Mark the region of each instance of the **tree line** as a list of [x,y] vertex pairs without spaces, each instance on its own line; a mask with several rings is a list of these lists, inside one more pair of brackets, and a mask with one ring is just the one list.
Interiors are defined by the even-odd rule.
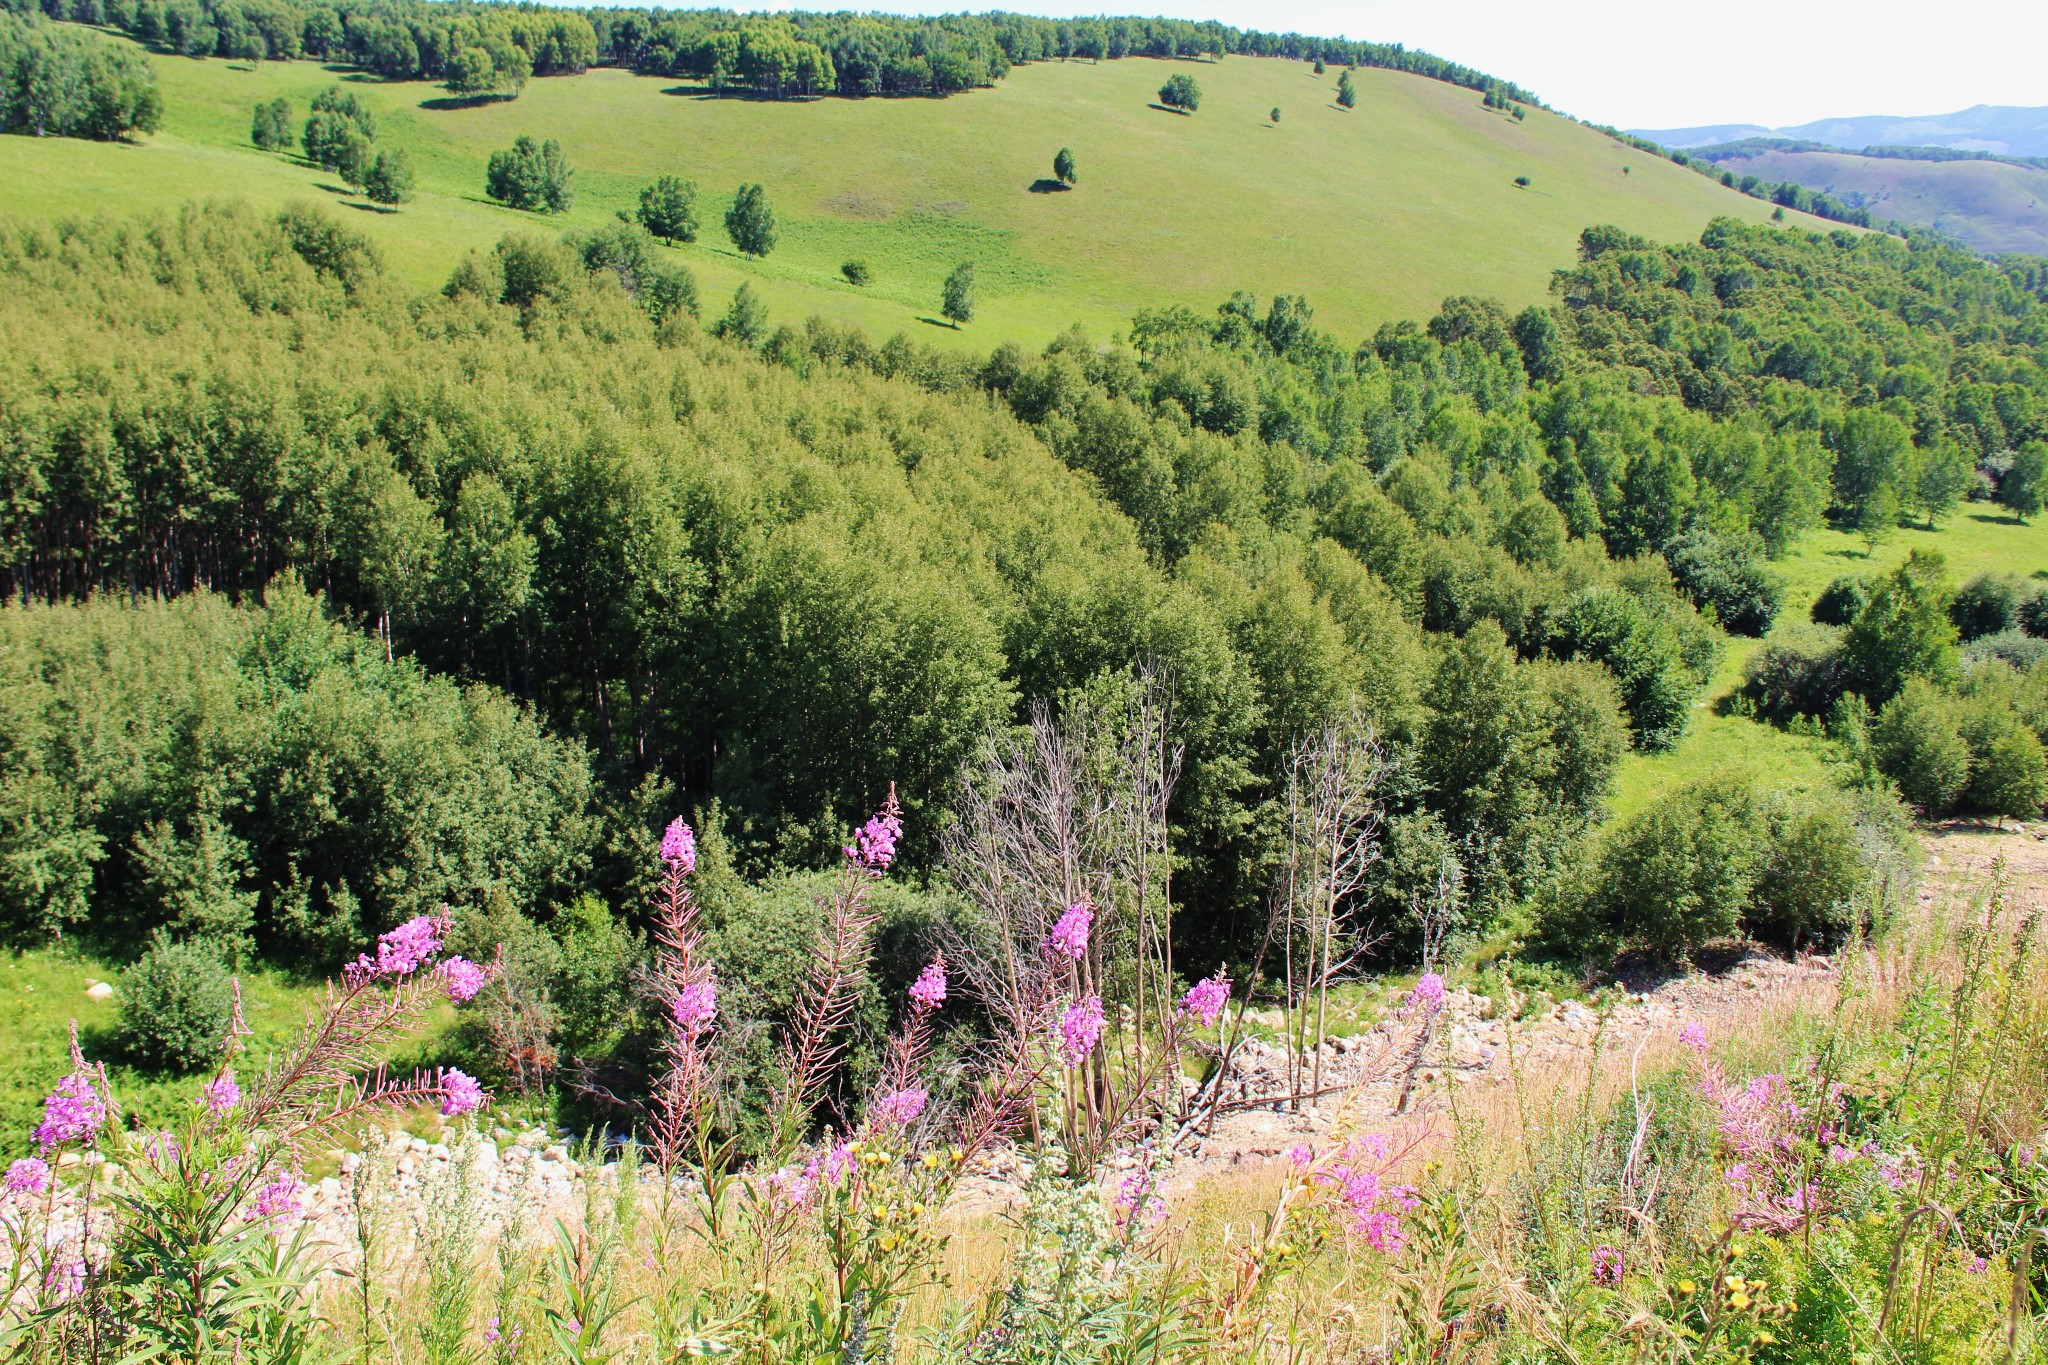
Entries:
[[[528,76],[575,74],[594,64],[706,80],[715,88],[776,98],[898,94],[943,95],[994,84],[1015,66],[1036,61],[1260,55],[1394,69],[1534,103],[1527,91],[1477,71],[1406,47],[1240,29],[1213,22],[1127,17],[1052,20],[1005,13],[919,17],[800,12],[773,16],[732,12],[592,7],[583,9],[420,0],[39,0],[50,17],[115,27],[153,46],[187,55],[256,60],[310,59],[353,64],[393,80],[445,80],[457,94],[515,94]],[[5,7],[31,11],[38,0],[5,0]]]
[[0,132],[113,141],[135,133],[155,132],[161,121],[162,102],[148,58],[89,34],[50,23],[34,11],[20,16],[0,8]]

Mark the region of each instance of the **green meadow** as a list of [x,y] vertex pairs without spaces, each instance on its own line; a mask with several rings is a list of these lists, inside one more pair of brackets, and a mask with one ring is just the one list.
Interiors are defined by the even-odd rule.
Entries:
[[[348,205],[408,283],[437,287],[463,253],[513,231],[591,227],[635,206],[640,188],[662,173],[696,181],[703,233],[683,249],[711,309],[748,278],[781,320],[823,313],[883,336],[905,328],[927,341],[985,349],[1003,339],[1038,344],[1077,322],[1101,336],[1124,327],[1135,309],[1177,302],[1208,310],[1236,289],[1306,294],[1322,327],[1353,338],[1390,319],[1428,316],[1451,293],[1489,294],[1514,308],[1545,298],[1552,270],[1570,264],[1584,226],[1611,222],[1661,241],[1691,239],[1717,214],[1762,221],[1771,208],[1554,114],[1532,109],[1523,122],[1483,108],[1477,92],[1388,70],[1357,71],[1357,108],[1335,106],[1336,68],[1317,78],[1306,63],[1241,56],[1217,62],[1057,62],[1022,66],[996,87],[949,98],[774,102],[712,95],[696,85],[609,69],[531,81],[517,100],[462,106],[429,82],[391,83],[306,62],[248,65],[158,55],[165,127],[137,145],[0,138],[0,213],[43,218],[166,207],[200,195],[234,196],[265,204],[310,198]],[[251,106],[283,95],[301,122],[311,96],[342,79],[376,110],[381,144],[408,149],[419,175],[419,197],[396,212],[379,211],[300,159],[258,152],[249,141]],[[576,208],[552,221],[499,207],[482,197],[486,159],[520,134],[559,140],[576,171]],[[766,260],[747,261],[729,247],[720,221],[736,187],[762,182],[781,219],[781,242]],[[936,321],[940,281],[959,260],[976,262],[980,308],[961,332]],[[1203,103],[1191,117],[1156,106],[1157,86],[1177,69],[1198,77]],[[1077,188],[1048,192],[1052,155],[1072,147],[1080,168]],[[844,283],[838,267],[853,256],[869,262],[875,281],[863,290]]]

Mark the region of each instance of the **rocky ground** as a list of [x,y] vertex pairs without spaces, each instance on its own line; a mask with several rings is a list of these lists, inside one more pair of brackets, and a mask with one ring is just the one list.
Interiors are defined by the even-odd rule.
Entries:
[[[1789,960],[1760,949],[1731,950],[1692,974],[1638,982],[1597,1009],[1576,1000],[1523,1006],[1523,1017],[1510,1022],[1502,1002],[1461,989],[1448,990],[1418,1052],[1419,1017],[1395,1013],[1355,1034],[1331,1039],[1322,1052],[1322,1099],[1291,1102],[1287,1058],[1281,1047],[1254,1039],[1238,1044],[1215,1122],[1177,1132],[1166,1183],[1179,1190],[1244,1162],[1269,1159],[1344,1124],[1371,1124],[1401,1112],[1426,1113],[1446,1107],[1452,1088],[1484,1089],[1506,1084],[1511,1060],[1525,1075],[1586,1066],[1597,1040],[1606,1054],[1631,1053],[1697,1022],[1719,1037],[1802,999],[1822,1001],[1831,996],[1836,963],[1827,955],[1804,954]],[[586,1170],[559,1135],[499,1128],[478,1150],[477,1179],[494,1220],[517,1208],[543,1220],[575,1210],[583,1181],[615,1179],[611,1165]],[[2001,858],[2011,884],[2035,899],[2048,890],[2048,824],[1995,831],[1970,824],[1929,831],[1921,902],[1931,907],[1986,876]],[[390,1168],[378,1183],[401,1206],[432,1186],[453,1155],[447,1145],[400,1131],[367,1158]],[[1026,1155],[1006,1147],[980,1157],[960,1196],[969,1210],[1011,1203],[1030,1169]],[[341,1176],[324,1179],[313,1191],[309,1210],[325,1235],[339,1240],[347,1223],[347,1177],[363,1156],[350,1156]]]

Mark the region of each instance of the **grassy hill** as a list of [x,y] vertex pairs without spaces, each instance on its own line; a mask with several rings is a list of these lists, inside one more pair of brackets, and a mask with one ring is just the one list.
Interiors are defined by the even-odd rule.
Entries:
[[1787,180],[1868,206],[1878,216],[1945,231],[1971,247],[1987,252],[2048,253],[2048,171],[2003,162],[1964,160],[1942,162],[1870,157],[1853,153],[1787,150],[1716,162],[1719,168],[1774,181]]
[[[1022,66],[996,88],[941,100],[766,102],[713,96],[693,85],[611,69],[530,82],[518,101],[454,108],[437,85],[388,82],[305,63],[242,64],[157,56],[167,114],[162,132],[138,146],[0,138],[0,212],[39,217],[132,210],[214,193],[270,203],[310,197],[350,203],[412,284],[437,285],[464,251],[515,229],[594,225],[631,206],[647,180],[675,172],[699,183],[705,238],[685,251],[713,308],[742,277],[754,278],[778,318],[825,312],[884,335],[902,328],[980,348],[1004,338],[1039,342],[1076,321],[1104,333],[1126,324],[1133,309],[1175,301],[1208,309],[1235,289],[1308,294],[1323,326],[1353,337],[1390,318],[1427,316],[1449,293],[1485,293],[1516,307],[1545,297],[1551,270],[1569,264],[1582,227],[1610,221],[1660,241],[1691,239],[1716,214],[1761,221],[1771,208],[1565,119],[1534,109],[1518,124],[1461,87],[1385,70],[1359,70],[1357,108],[1335,106],[1336,68],[1319,79],[1304,62],[1241,57],[1203,65],[1136,59]],[[339,78],[374,106],[383,144],[407,147],[420,173],[418,201],[387,215],[344,193],[331,175],[248,143],[251,105],[284,95],[300,120],[313,93]],[[483,200],[485,160],[520,134],[559,138],[578,174],[575,212],[551,223]],[[784,222],[781,244],[765,262],[747,263],[729,248],[718,222],[741,182],[762,181]],[[981,314],[958,336],[934,322],[940,280],[962,258],[978,263]],[[1191,118],[1155,106],[1156,90],[1170,70],[1190,70],[1202,83],[1202,109]],[[1081,180],[1073,192],[1033,193],[1060,145],[1076,150]],[[868,259],[876,279],[866,291],[842,283],[837,267],[852,255]]]

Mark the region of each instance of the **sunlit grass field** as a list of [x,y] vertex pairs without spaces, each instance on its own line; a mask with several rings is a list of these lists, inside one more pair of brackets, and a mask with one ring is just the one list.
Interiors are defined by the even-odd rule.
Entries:
[[[1664,242],[1692,238],[1717,214],[1761,221],[1771,208],[1555,115],[1532,109],[1522,123],[1482,107],[1478,92],[1400,73],[1360,70],[1355,110],[1335,106],[1336,69],[1319,78],[1306,63],[1242,57],[1197,64],[1138,59],[1019,67],[996,88],[949,98],[770,102],[714,96],[691,84],[608,69],[531,81],[518,100],[463,106],[429,83],[389,83],[307,62],[245,65],[157,55],[166,109],[164,131],[135,145],[0,138],[0,212],[38,218],[171,206],[198,195],[240,196],[265,205],[309,198],[344,206],[411,285],[438,287],[463,252],[512,231],[594,226],[635,205],[642,186],[668,172],[697,182],[704,233],[682,251],[714,311],[741,279],[752,279],[779,321],[822,313],[884,336],[905,328],[922,340],[985,350],[1003,339],[1038,344],[1076,322],[1107,337],[1139,308],[1182,301],[1207,311],[1236,289],[1307,294],[1320,325],[1351,342],[1387,319],[1427,317],[1451,293],[1488,294],[1516,307],[1545,298],[1552,270],[1570,264],[1584,226],[1612,222]],[[248,140],[252,105],[281,96],[293,102],[295,127],[318,89],[342,79],[377,112],[381,145],[407,148],[419,173],[419,198],[398,212],[380,212],[302,160],[257,151]],[[522,134],[559,140],[576,172],[576,208],[555,221],[496,207],[482,197],[487,157]],[[762,262],[740,258],[722,233],[722,213],[741,182],[762,182],[782,221],[781,244]],[[941,280],[959,260],[976,262],[981,307],[960,332],[936,322]],[[1157,87],[1172,70],[1191,70],[1203,90],[1199,113],[1184,116],[1155,105]],[[1059,147],[1076,152],[1078,187],[1044,193]],[[838,272],[850,256],[869,262],[875,281],[856,290]]]

